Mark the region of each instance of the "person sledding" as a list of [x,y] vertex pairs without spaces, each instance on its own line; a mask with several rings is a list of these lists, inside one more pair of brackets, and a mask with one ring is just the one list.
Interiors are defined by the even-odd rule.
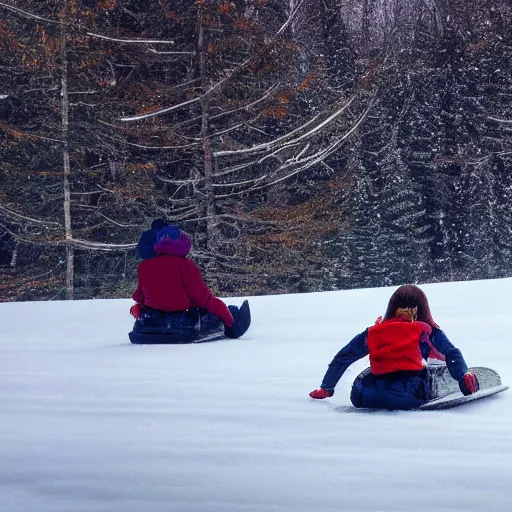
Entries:
[[132,298],[136,303],[129,311],[137,319],[129,339],[134,343],[186,343],[195,341],[205,335],[218,332],[230,338],[237,338],[244,334],[250,323],[250,313],[247,301],[241,307],[229,306],[213,295],[203,280],[200,271],[193,261],[187,257],[191,247],[190,238],[178,226],[169,225],[158,231],[154,248],[156,257],[151,257],[140,263],[137,268],[138,284]]
[[320,387],[310,393],[311,398],[322,399],[333,396],[336,385],[347,368],[356,361],[368,355],[370,360],[370,370],[355,380],[353,384],[350,398],[353,405],[358,408],[377,408],[395,410],[405,410],[419,408],[431,398],[431,384],[426,359],[431,358],[444,360],[451,377],[456,380],[462,393],[468,395],[480,390],[477,376],[469,372],[461,351],[450,342],[445,334],[433,320],[426,295],[420,288],[414,285],[405,285],[398,288],[390,298],[384,318],[379,317],[375,325],[354,337],[334,358],[330,364]]

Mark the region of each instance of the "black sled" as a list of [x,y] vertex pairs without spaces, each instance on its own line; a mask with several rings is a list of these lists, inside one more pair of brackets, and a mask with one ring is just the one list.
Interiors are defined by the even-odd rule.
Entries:
[[180,344],[201,343],[241,337],[249,329],[251,322],[251,314],[249,304],[246,299],[240,308],[232,305],[228,307],[234,319],[233,328],[225,327],[220,318],[195,308],[182,312],[172,313],[154,310],[142,314],[142,319],[135,322],[133,330],[129,334],[129,338],[132,344]]

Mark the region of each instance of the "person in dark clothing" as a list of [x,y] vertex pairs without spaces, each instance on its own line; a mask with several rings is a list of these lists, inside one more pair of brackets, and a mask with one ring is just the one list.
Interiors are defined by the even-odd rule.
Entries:
[[176,226],[169,225],[158,232],[154,250],[157,256],[146,260],[140,263],[137,270],[138,276],[138,284],[132,298],[141,306],[146,306],[155,310],[170,312],[184,311],[196,307],[203,308],[222,319],[223,323],[229,327],[233,326],[233,318],[227,306],[219,299],[214,297],[203,280],[199,269],[191,259],[186,258],[191,248],[191,242],[187,235]]
[[156,253],[154,250],[154,246],[156,242],[157,233],[162,229],[168,225],[162,218],[156,218],[152,223],[150,229],[143,232],[139,240],[137,247],[137,254],[141,259],[145,260],[151,258],[156,257]]
[[355,407],[364,407],[392,409],[409,409],[418,408],[430,399],[429,373],[426,361],[429,357],[445,361],[451,377],[457,381],[463,394],[467,395],[478,391],[479,385],[476,375],[470,373],[460,350],[454,346],[432,318],[427,298],[423,291],[415,285],[406,285],[398,288],[390,299],[384,319],[378,318],[376,324],[353,338],[334,358],[330,364],[320,387],[311,392],[310,396],[315,399],[322,399],[333,396],[335,387],[342,375],[351,364],[368,355],[370,356],[370,371],[355,381],[352,387],[351,400]]
[[[137,287],[132,297],[137,304],[131,307],[130,312],[136,319],[133,333],[156,335],[161,335],[164,343],[167,335],[170,342],[190,342],[202,334],[224,331],[226,337],[236,338],[245,333],[250,323],[250,312],[248,303],[239,308],[235,306],[228,306],[222,301],[214,296],[206,285],[196,264],[187,256],[191,248],[191,240],[178,226],[169,225],[158,232],[154,246],[156,257],[147,259],[139,264],[137,269],[138,279]],[[156,337],[149,337],[145,342],[159,342]]]

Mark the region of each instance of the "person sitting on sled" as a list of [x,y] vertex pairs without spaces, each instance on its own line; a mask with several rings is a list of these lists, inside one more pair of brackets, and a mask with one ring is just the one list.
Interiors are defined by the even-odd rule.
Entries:
[[351,401],[356,408],[409,409],[418,408],[430,399],[430,388],[429,373],[426,361],[428,357],[445,360],[447,368],[452,378],[458,381],[460,389],[465,396],[478,391],[479,383],[476,375],[468,372],[468,368],[460,351],[450,342],[445,334],[433,320],[426,295],[420,288],[414,285],[405,285],[398,288],[390,298],[384,320],[380,316],[375,325],[354,337],[334,358],[330,364],[320,387],[311,392],[310,396],[315,399],[322,399],[333,396],[336,385],[347,368],[356,361],[368,355],[370,359],[370,372],[357,378],[352,386]]
[[214,296],[205,283],[197,266],[187,256],[191,248],[191,240],[178,226],[168,225],[158,232],[154,249],[156,257],[147,259],[139,264],[137,269],[138,284],[132,298],[138,303],[130,308],[130,312],[137,320],[132,332],[165,334],[169,331],[179,335],[181,331],[185,337],[195,335],[199,317],[201,317],[201,331],[217,329],[224,323],[226,337],[239,337],[233,316],[239,312],[236,306],[229,307],[222,301]]

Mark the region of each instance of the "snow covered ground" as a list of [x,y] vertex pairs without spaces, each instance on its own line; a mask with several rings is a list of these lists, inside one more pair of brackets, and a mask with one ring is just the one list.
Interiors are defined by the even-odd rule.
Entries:
[[[511,509],[512,447],[512,391],[445,412],[363,412],[348,408],[351,380],[364,366],[364,360],[353,366],[339,384],[333,399],[312,402],[307,393],[318,385],[332,357],[342,345],[384,313],[392,288],[284,296],[252,297],[253,326],[243,339],[184,346],[131,346],[126,335],[132,326],[128,300],[0,304],[0,512],[193,512],[462,511],[507,511]],[[424,286],[435,318],[455,344],[460,347],[469,365],[491,366],[501,374],[504,384],[512,384],[512,342],[510,334],[512,279]]]

